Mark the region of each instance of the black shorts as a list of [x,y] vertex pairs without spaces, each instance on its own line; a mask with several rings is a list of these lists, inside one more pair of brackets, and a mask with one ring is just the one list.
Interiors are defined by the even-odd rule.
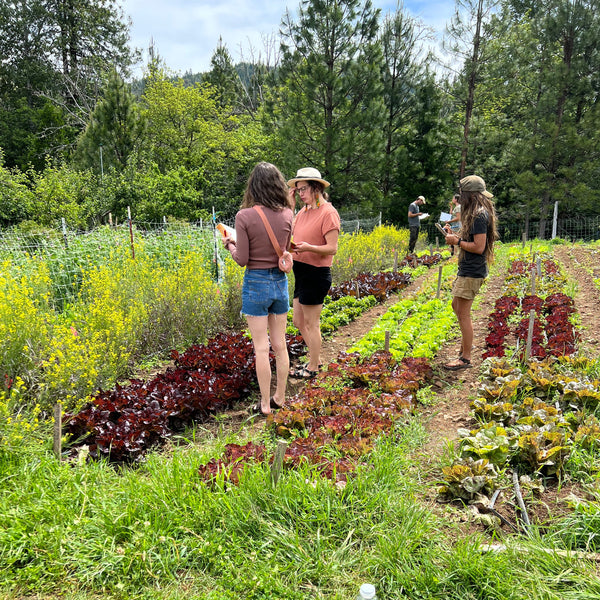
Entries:
[[298,299],[301,305],[318,305],[323,304],[324,299],[330,289],[332,281],[331,271],[331,267],[317,267],[294,260],[293,269],[295,280],[295,284],[293,297]]

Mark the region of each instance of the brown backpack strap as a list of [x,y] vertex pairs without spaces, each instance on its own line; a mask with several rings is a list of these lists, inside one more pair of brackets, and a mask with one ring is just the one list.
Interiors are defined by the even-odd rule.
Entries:
[[282,249],[279,246],[275,235],[261,207],[257,205],[254,205],[253,208],[257,211],[261,218],[265,226],[267,232],[274,248],[280,258],[283,253]]

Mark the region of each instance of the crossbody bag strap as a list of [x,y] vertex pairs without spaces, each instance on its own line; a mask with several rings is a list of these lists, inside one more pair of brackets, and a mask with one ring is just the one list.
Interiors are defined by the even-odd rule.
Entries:
[[253,208],[257,211],[261,218],[274,248],[280,258],[283,253],[282,249],[279,246],[275,235],[261,207],[257,205],[254,205]]

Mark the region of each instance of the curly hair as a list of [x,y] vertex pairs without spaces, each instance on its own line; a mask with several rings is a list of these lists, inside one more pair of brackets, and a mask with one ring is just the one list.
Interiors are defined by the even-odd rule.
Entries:
[[241,208],[250,208],[257,204],[261,205],[276,211],[280,211],[289,206],[288,186],[282,174],[276,166],[267,162],[260,162],[254,168],[249,177],[243,198]]
[[[461,191],[460,197],[461,213],[461,226],[460,235],[468,236],[472,230],[475,219],[481,214],[485,214],[488,222],[486,237],[486,245],[484,251],[484,255],[487,263],[492,264],[494,257],[494,242],[499,239],[497,228],[497,221],[494,203],[481,192]],[[459,252],[463,253],[462,248]]]

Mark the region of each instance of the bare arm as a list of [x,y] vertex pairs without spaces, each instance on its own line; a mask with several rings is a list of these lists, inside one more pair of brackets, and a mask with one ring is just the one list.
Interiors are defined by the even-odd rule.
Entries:
[[[474,238],[473,242],[469,242],[463,239],[460,246],[463,250],[480,255],[484,253],[486,246],[487,233],[474,234]],[[452,234],[445,237],[446,243],[450,245],[458,245],[459,236]]]

